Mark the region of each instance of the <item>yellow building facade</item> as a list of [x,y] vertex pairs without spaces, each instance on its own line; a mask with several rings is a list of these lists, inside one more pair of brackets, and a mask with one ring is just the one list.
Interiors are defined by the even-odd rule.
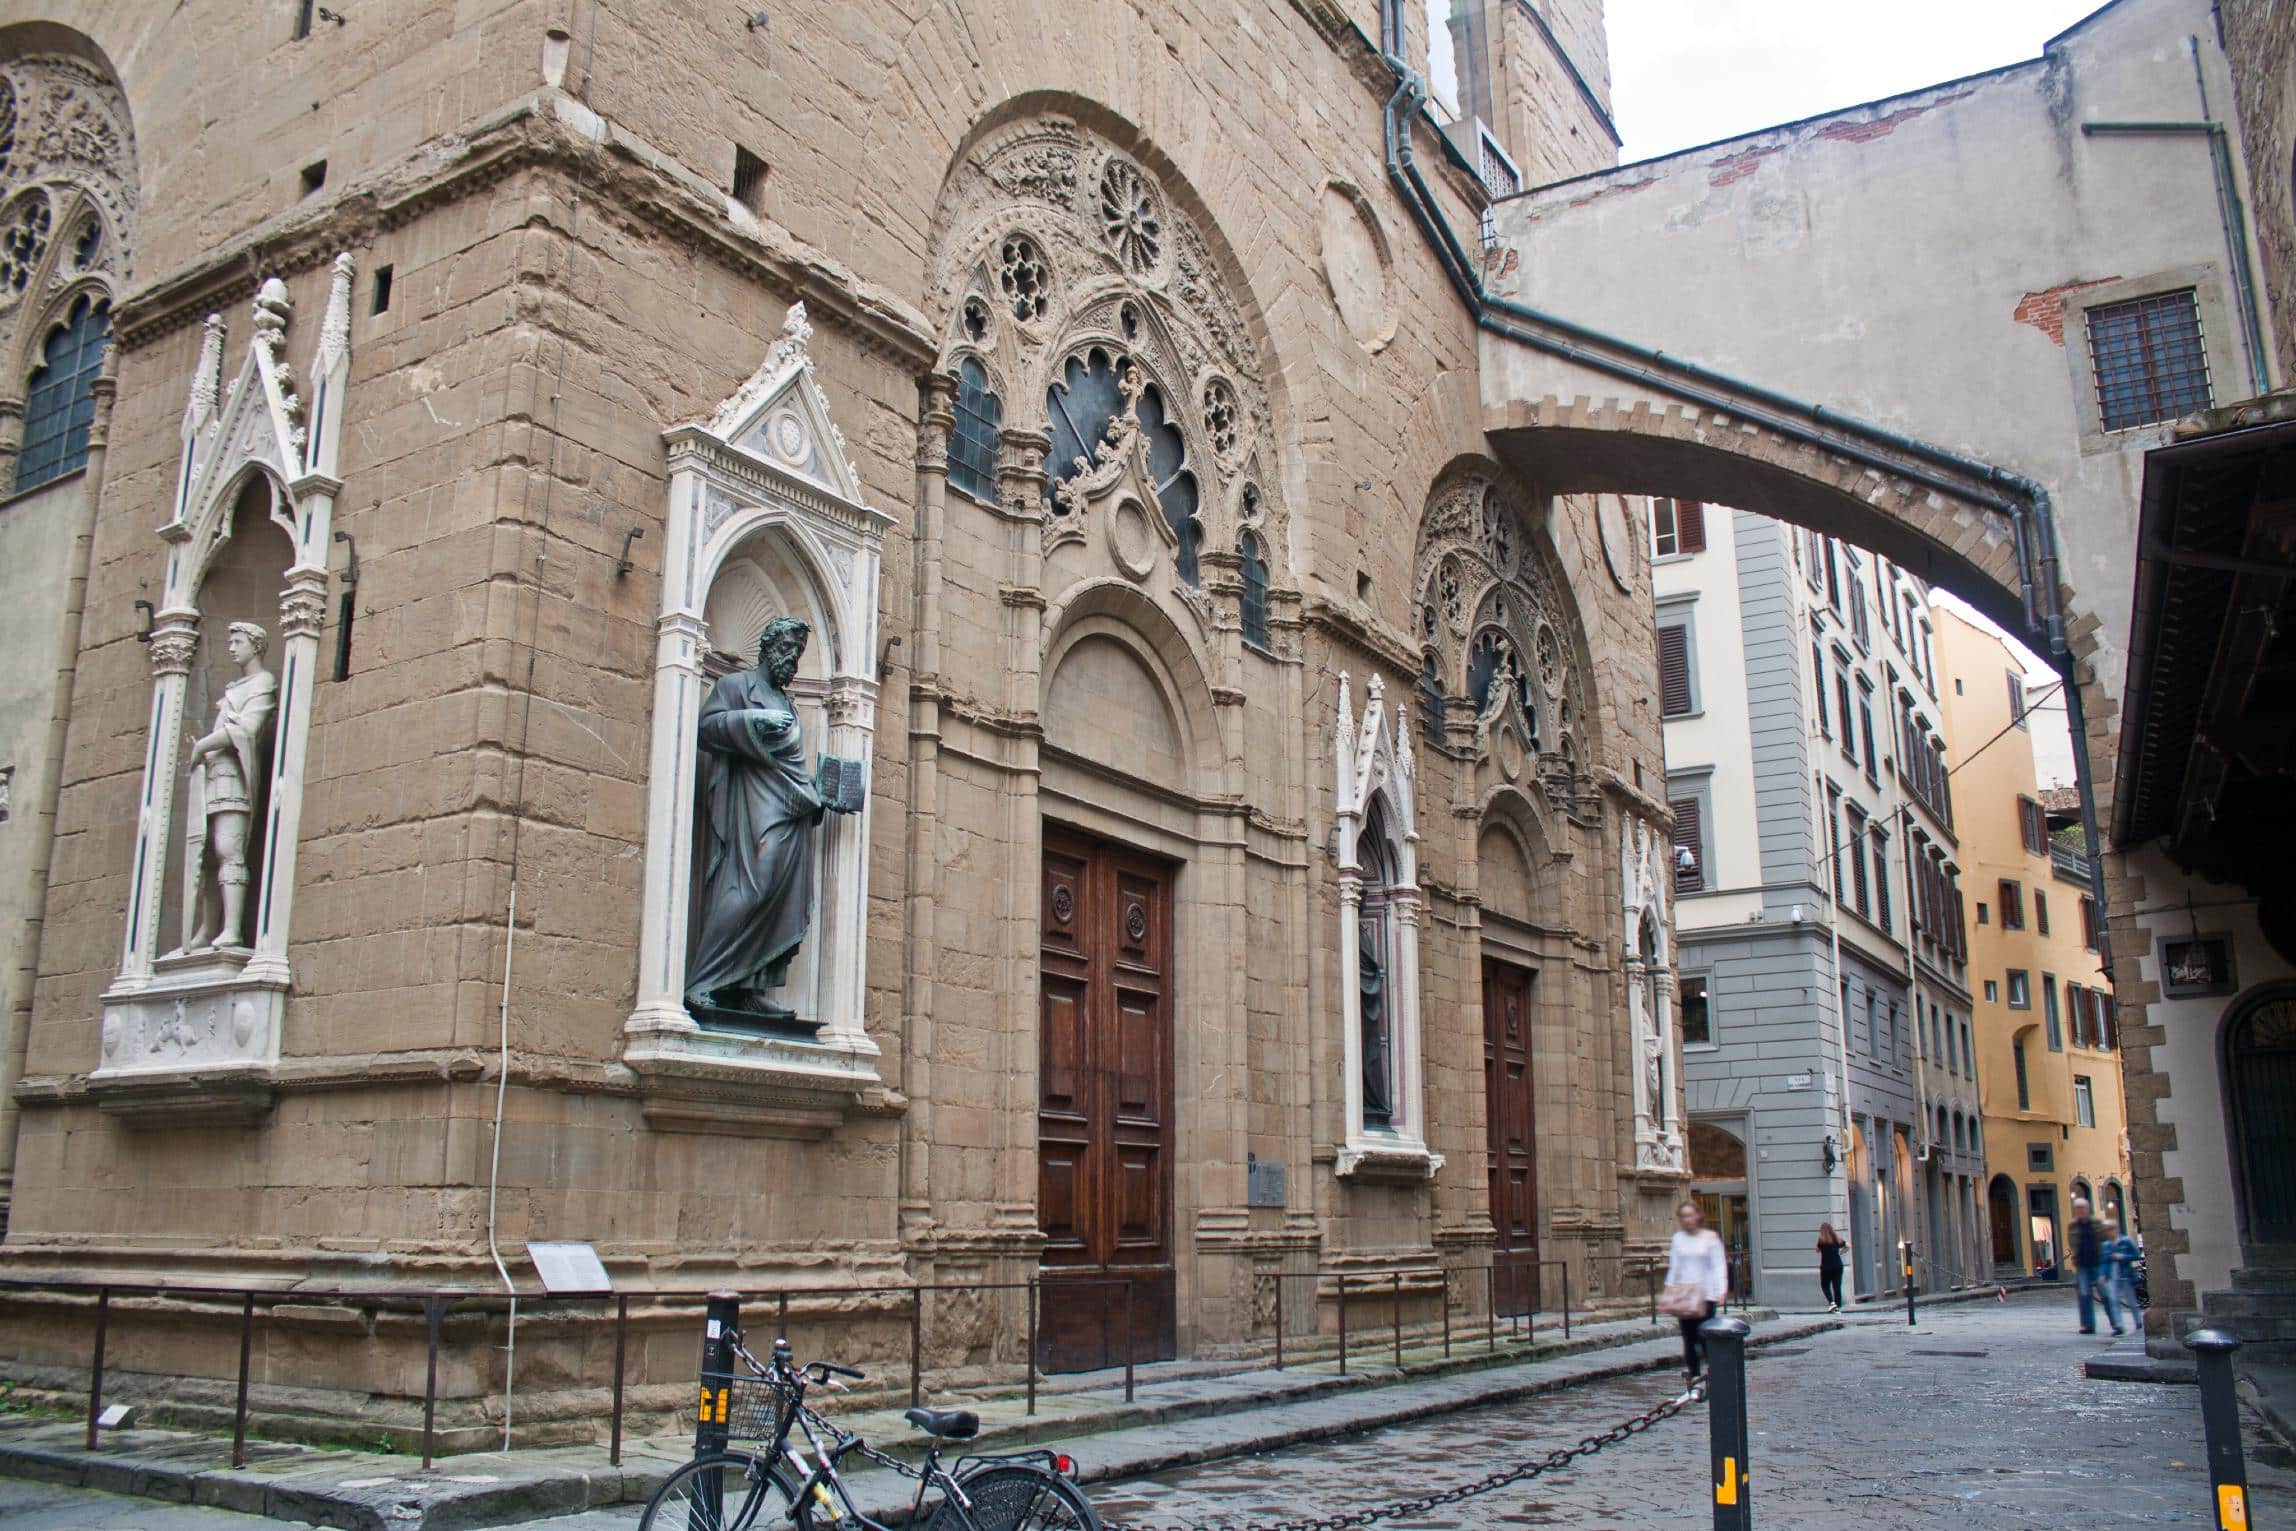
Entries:
[[1987,1179],[1985,1244],[1997,1276],[2050,1273],[2062,1259],[2074,1200],[2084,1197],[2137,1232],[2113,993],[2103,962],[2087,861],[2077,832],[2052,834],[2078,823],[2070,792],[2042,788],[2039,760],[2061,752],[2065,713],[2051,686],[2027,684],[2022,658],[1999,637],[1942,606],[1933,612],[1962,865],[1971,906],[1969,971]]

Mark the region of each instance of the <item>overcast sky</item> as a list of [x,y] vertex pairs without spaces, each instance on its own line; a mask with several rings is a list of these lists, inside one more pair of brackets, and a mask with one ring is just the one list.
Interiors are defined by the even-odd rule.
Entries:
[[1622,160],[1647,158],[2036,57],[2048,39],[2099,7],[2103,0],[1607,0],[1615,120],[1625,140]]

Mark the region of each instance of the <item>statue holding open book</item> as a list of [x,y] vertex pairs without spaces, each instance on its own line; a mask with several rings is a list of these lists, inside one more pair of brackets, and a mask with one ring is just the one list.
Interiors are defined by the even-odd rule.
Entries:
[[709,1025],[808,1034],[818,1027],[767,996],[784,985],[813,915],[818,829],[827,813],[858,813],[866,796],[859,762],[825,755],[811,768],[795,705],[788,694],[811,633],[805,621],[782,616],[766,624],[755,669],[724,677],[713,686],[699,715],[699,860],[695,906],[696,938],[687,974],[686,1006],[697,1020]]

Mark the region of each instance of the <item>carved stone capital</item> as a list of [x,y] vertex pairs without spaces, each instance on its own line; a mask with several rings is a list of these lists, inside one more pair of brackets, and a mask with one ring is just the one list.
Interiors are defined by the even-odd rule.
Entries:
[[304,570],[292,573],[280,598],[280,620],[282,636],[288,639],[317,636],[323,626],[327,580],[325,575],[317,571]]
[[198,621],[196,616],[172,616],[161,621],[151,635],[149,647],[154,677],[186,676],[197,653]]

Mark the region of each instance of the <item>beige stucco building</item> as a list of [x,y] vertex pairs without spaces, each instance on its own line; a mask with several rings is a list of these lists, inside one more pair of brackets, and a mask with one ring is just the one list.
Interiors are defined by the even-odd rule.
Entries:
[[2035,739],[2063,727],[2063,702],[2042,685],[2027,689],[2024,661],[2003,641],[1948,606],[1933,609],[1949,768],[1953,776],[1960,845],[1973,916],[1968,929],[1973,1023],[1982,1101],[1990,1257],[1995,1273],[2031,1274],[2056,1268],[2066,1257],[2066,1232],[2078,1197],[2140,1235],[2118,1054],[2118,1005],[2106,966],[2087,855],[2070,829],[2078,815],[2039,783]]
[[[94,447],[53,491],[0,505],[6,620],[46,657],[4,719],[19,767],[9,860],[15,1179],[0,1267],[13,1277],[166,1283],[176,1294],[112,1317],[114,1389],[193,1401],[235,1362],[237,1316],[185,1288],[268,1288],[253,1380],[266,1429],[353,1411],[389,1430],[420,1412],[420,1290],[533,1290],[528,1240],[588,1240],[625,1291],[782,1290],[811,1342],[861,1355],[902,1347],[906,1311],[855,1289],[914,1283],[964,1290],[928,1315],[935,1375],[1016,1363],[1028,1328],[1018,1284],[1043,1277],[1047,1364],[1103,1362],[1129,1285],[1142,1356],[1220,1354],[1329,1322],[1337,1273],[1404,1270],[1410,1320],[1531,1303],[1536,1260],[1566,1263],[1582,1304],[1660,1240],[1684,1180],[1669,897],[1646,551],[1512,461],[1485,427],[1476,329],[1382,161],[1395,122],[1445,220],[1471,232],[1493,190],[1600,167],[1614,156],[1598,5],[1452,7],[1449,102],[1399,109],[1395,70],[1427,68],[1429,8],[1369,5],[801,7],[751,22],[671,4],[530,0],[320,10],[279,0],[57,0],[0,7],[17,143],[74,146],[54,167],[11,159],[1,219],[50,260],[92,197],[118,400],[89,383]],[[683,990],[697,926],[696,708],[790,614],[812,628],[789,698],[808,745],[867,773],[860,811],[824,821],[783,1024],[701,1025]],[[595,1429],[604,1341],[584,1316],[524,1322],[521,1438]],[[483,1440],[506,1388],[498,1324],[450,1334],[448,1437]],[[692,1373],[692,1305],[640,1302],[633,1379],[641,1407],[682,1400]],[[0,1313],[0,1347],[21,1372],[78,1364],[85,1308],[33,1297]],[[44,274],[15,288],[26,331],[71,310]],[[21,473],[43,405],[0,430],[0,473]]]

